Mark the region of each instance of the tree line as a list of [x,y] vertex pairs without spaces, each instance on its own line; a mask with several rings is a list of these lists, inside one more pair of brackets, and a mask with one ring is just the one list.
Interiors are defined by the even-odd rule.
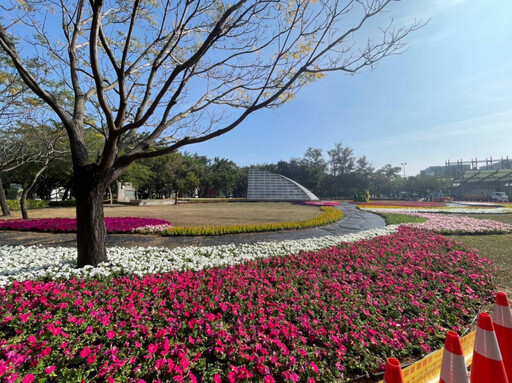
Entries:
[[122,181],[131,182],[137,190],[139,198],[168,198],[172,195],[184,197],[229,197],[242,198],[247,195],[248,172],[251,167],[285,176],[303,185],[319,197],[329,199],[352,198],[354,193],[368,190],[372,198],[411,198],[430,197],[439,192],[447,192],[450,186],[449,180],[441,177],[421,175],[404,178],[400,176],[401,168],[387,164],[377,170],[366,156],[356,157],[353,149],[336,142],[333,148],[327,151],[325,157],[322,149],[309,147],[302,158],[292,158],[288,161],[282,160],[276,163],[256,164],[242,167],[227,159],[216,157],[211,159],[201,155],[175,152],[161,157],[138,161],[130,166],[122,177]]
[[[333,149],[327,150],[325,157],[322,149],[309,147],[302,157],[268,164],[258,164],[241,167],[229,159],[217,157],[212,159],[202,155],[176,152],[132,163],[119,180],[132,183],[139,199],[148,199],[188,197],[225,197],[244,198],[247,194],[249,168],[255,168],[283,175],[303,185],[322,199],[352,198],[356,192],[369,191],[371,198],[405,198],[428,197],[439,191],[446,192],[450,185],[449,181],[440,177],[421,175],[404,178],[400,176],[401,168],[388,164],[376,170],[366,156],[356,157],[352,148],[335,142]],[[37,135],[32,127],[20,126],[17,131],[0,131],[0,175],[1,179],[0,202],[5,200],[5,189],[10,183],[20,184],[24,187],[23,199],[37,195],[41,199],[50,200],[55,189],[64,190],[62,200],[73,198],[72,181],[72,162],[59,128],[46,128],[47,134],[41,135],[41,128],[37,127]],[[91,151],[101,145],[99,137],[89,129],[86,140]],[[104,198],[108,198],[110,193],[105,193]],[[110,190],[116,187],[112,184]]]

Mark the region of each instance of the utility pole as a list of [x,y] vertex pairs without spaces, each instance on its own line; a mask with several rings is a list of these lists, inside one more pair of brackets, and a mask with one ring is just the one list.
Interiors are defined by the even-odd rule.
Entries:
[[405,179],[406,174],[405,171],[405,166],[407,165],[406,161],[405,163],[401,163],[401,164],[403,168],[403,178]]

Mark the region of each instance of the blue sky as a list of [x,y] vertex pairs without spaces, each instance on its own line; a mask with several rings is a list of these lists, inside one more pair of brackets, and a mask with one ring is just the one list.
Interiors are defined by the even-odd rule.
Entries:
[[366,70],[353,77],[338,73],[332,74],[302,90],[294,100],[275,110],[266,110],[253,115],[234,131],[208,142],[187,147],[187,151],[203,155],[228,158],[241,166],[260,163],[270,163],[302,156],[308,147],[321,148],[325,153],[338,141],[354,149],[356,156],[366,155],[377,169],[388,163],[397,166],[406,161],[406,175],[413,175],[431,165],[444,165],[446,160],[498,158],[512,155],[512,24],[510,20],[512,5],[510,0],[411,0],[398,3],[387,16],[394,16],[396,26],[418,18],[431,19],[428,24],[408,38],[408,50],[401,55],[385,59],[372,71]]

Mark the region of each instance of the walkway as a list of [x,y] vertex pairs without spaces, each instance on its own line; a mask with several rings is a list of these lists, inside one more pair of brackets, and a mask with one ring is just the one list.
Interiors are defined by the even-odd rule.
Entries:
[[[341,235],[384,227],[386,223],[380,216],[357,209],[355,205],[347,203],[343,203],[337,207],[344,212],[344,218],[337,223],[315,228],[301,230],[258,233],[195,237],[167,237],[155,235],[131,234],[109,234],[106,241],[107,247],[117,246],[132,247],[143,247],[154,246],[171,248],[189,246],[212,246],[216,245],[250,243],[289,240],[294,240],[331,235]],[[0,230],[0,245],[21,245],[28,246],[32,245],[53,246],[76,246],[76,233],[55,233],[25,232]]]

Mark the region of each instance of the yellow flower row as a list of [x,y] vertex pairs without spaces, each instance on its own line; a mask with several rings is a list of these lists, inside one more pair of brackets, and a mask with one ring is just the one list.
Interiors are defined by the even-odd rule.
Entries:
[[161,235],[170,236],[185,236],[208,235],[217,235],[262,232],[286,230],[301,229],[320,226],[338,221],[343,217],[343,212],[333,207],[321,207],[322,213],[317,217],[303,221],[259,224],[243,225],[212,226],[177,227],[170,228],[160,233]]

